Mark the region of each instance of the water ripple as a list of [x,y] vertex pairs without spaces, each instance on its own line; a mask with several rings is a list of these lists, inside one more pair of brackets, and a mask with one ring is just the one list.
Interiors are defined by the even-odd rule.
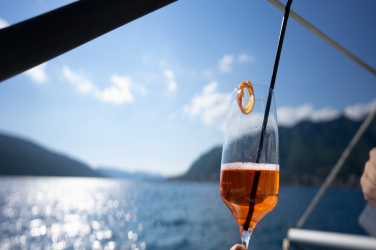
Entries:
[[[219,197],[219,187],[217,183],[183,183],[165,182],[157,183],[135,182],[96,178],[11,177],[0,177],[0,249],[41,250],[85,249],[106,250],[185,249],[228,249],[240,239],[239,232],[234,219]],[[251,244],[254,249],[280,249],[289,222],[296,221],[316,192],[317,188],[281,187],[280,200],[276,208],[259,223],[252,236]],[[356,233],[363,233],[356,224],[356,218],[364,205],[361,191],[329,190],[328,195],[323,198],[324,208],[317,207],[312,217],[320,218],[321,224],[316,220],[307,221],[307,227],[318,229]],[[330,216],[328,210],[335,211],[336,207],[344,207],[352,205],[349,212],[334,213]],[[341,221],[340,227],[336,226]]]

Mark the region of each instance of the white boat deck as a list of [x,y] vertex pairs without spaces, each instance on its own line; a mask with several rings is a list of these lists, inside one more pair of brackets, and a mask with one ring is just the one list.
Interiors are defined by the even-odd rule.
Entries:
[[287,231],[287,241],[288,242],[284,241],[284,249],[289,246],[289,242],[294,243],[330,249],[335,249],[372,250],[376,250],[376,238],[369,236],[358,235],[350,234],[336,233],[321,231],[311,230],[307,230],[292,228]]

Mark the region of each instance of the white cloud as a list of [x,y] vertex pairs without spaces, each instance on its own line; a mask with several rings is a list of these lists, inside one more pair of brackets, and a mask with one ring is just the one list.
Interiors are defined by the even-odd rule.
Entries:
[[291,126],[302,120],[307,119],[313,111],[313,106],[311,105],[307,104],[296,108],[290,107],[282,107],[278,108],[277,113],[277,114],[279,125]]
[[77,91],[81,93],[88,94],[94,93],[98,91],[98,87],[89,80],[82,74],[79,74],[71,70],[66,66],[63,66],[62,72],[64,77],[73,85],[76,87]]
[[63,75],[71,84],[75,86],[76,90],[81,93],[90,95],[97,99],[102,101],[119,105],[125,102],[133,102],[134,98],[131,92],[131,89],[138,91],[143,95],[146,95],[146,88],[133,82],[130,76],[124,76],[112,75],[110,79],[113,85],[102,90],[96,85],[86,78],[83,73],[79,74],[71,70],[65,65],[62,70]]
[[351,105],[345,108],[344,113],[344,115],[350,119],[356,120],[360,120],[365,117],[368,113],[372,111],[373,107],[374,109],[376,105],[376,99],[374,99],[374,100],[368,103],[364,104],[359,104]]
[[0,19],[0,29],[4,28],[10,25],[9,24],[6,20],[5,20],[1,18]]
[[117,104],[121,104],[124,102],[132,102],[133,100],[133,95],[132,95],[130,90],[132,85],[132,79],[128,76],[122,77],[117,75],[113,75],[112,77],[111,75],[111,82],[114,84],[108,88],[107,88],[102,91],[96,91],[95,95],[99,99],[105,102],[111,102]]
[[334,109],[329,107],[325,107],[319,110],[314,110],[311,115],[311,120],[314,122],[320,122],[329,121],[337,118],[342,115],[341,114],[340,111]]
[[325,107],[316,111],[311,104],[306,104],[295,108],[293,107],[282,107],[278,108],[277,113],[278,121],[279,125],[286,126],[292,126],[301,121],[306,120],[317,122],[329,121],[338,118],[341,114],[340,112],[329,107]]
[[348,118],[352,120],[360,120],[364,118],[376,105],[376,99],[365,104],[361,103],[347,106],[342,112],[338,110],[329,107],[325,107],[316,111],[311,104],[306,104],[295,108],[293,107],[282,107],[278,108],[277,112],[278,120],[279,125],[286,126],[292,126],[301,121],[306,120],[316,122],[323,122],[333,120],[337,118],[342,114]]
[[46,63],[41,64],[33,68],[26,71],[25,70],[25,74],[29,77],[35,82],[39,84],[43,84],[47,79],[47,75],[45,71]]
[[243,53],[244,54],[240,54],[238,57],[238,62],[241,63],[245,63],[249,62],[251,63],[255,61],[255,59],[254,55],[250,55]]
[[225,54],[221,60],[220,59],[218,63],[219,67],[219,70],[224,73],[230,73],[232,71],[232,67],[231,66],[234,60],[234,59],[233,55],[229,55]]
[[184,105],[183,110],[185,113],[189,115],[192,119],[196,117],[200,117],[202,123],[209,126],[214,126],[220,131],[224,132],[226,124],[226,118],[229,105],[231,97],[231,93],[223,93],[217,92],[218,83],[216,81],[212,81],[212,82],[204,87],[201,94],[195,95],[192,99],[190,104]]
[[[334,120],[343,115],[352,120],[361,120],[373,110],[376,106],[376,98],[368,103],[363,104],[361,103],[347,106],[343,111],[337,110],[330,107],[325,107],[320,109],[316,109],[310,104],[306,104],[296,107],[281,107],[277,109],[278,124],[286,127],[290,127],[302,121],[323,122]],[[217,92],[218,85],[216,81],[213,81],[204,87],[201,94],[197,94],[192,98],[191,103],[183,106],[183,111],[192,118],[199,117],[204,125],[217,127],[220,131],[224,132],[226,124],[227,113],[231,97],[231,93],[221,93]],[[263,114],[253,114],[257,119],[262,122]]]
[[177,85],[174,78],[175,77],[173,71],[169,69],[166,69],[164,72],[165,77],[168,79],[168,90],[171,91],[175,91],[177,87]]

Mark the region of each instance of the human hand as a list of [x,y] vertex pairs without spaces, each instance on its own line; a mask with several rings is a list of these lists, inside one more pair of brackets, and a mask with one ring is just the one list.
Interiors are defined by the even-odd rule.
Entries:
[[376,208],[376,148],[373,148],[369,153],[370,159],[366,162],[365,167],[363,174],[361,178],[361,185],[363,192],[365,200],[367,200],[372,206]]
[[245,246],[238,244],[234,245],[230,250],[247,250],[247,248]]

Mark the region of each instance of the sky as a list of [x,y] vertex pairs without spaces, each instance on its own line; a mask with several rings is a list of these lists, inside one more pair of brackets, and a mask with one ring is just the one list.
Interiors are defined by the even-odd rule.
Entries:
[[[27,139],[54,151],[79,160],[94,168],[107,167],[120,170],[149,172],[172,176],[184,173],[199,156],[214,147],[222,144],[230,93],[243,81],[249,80],[254,84],[270,84],[283,13],[265,0],[254,1],[244,0],[180,0],[121,27],[26,72],[0,83],[0,132]],[[303,120],[318,122],[332,120],[343,114],[353,120],[362,119],[376,103],[376,77],[343,55],[292,19],[289,18],[275,88],[275,95],[279,125],[290,127]],[[322,1],[308,0],[302,1],[294,0],[291,9],[372,67],[376,69],[376,1],[370,0],[357,1],[339,0]],[[59,0],[0,0],[0,28],[5,27],[68,4],[73,1]]]

